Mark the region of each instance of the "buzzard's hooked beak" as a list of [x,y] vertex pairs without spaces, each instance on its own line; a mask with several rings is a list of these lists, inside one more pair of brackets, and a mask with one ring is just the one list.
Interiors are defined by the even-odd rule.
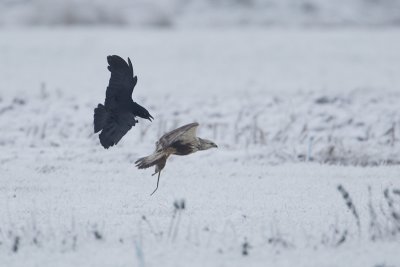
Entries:
[[213,147],[218,148],[218,147],[214,142]]

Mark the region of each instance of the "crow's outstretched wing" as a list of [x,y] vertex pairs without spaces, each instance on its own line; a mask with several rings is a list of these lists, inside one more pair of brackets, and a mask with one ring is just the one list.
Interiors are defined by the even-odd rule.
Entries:
[[118,143],[121,139],[136,123],[135,118],[133,114],[128,112],[120,113],[115,113],[111,114],[111,116],[108,120],[101,133],[99,136],[100,142],[104,148],[108,148]]
[[111,73],[109,84],[107,88],[106,93],[105,107],[110,110],[114,110],[123,107],[127,107],[129,104],[133,90],[137,82],[137,76],[134,76],[132,64],[128,57],[128,63],[123,59],[117,55],[107,56],[108,65],[109,64],[108,68]]
[[182,143],[189,143],[193,141],[196,137],[196,130],[199,125],[196,121],[195,123],[191,123],[178,128],[174,130],[163,135],[156,144],[156,150],[170,146],[173,143],[178,140]]

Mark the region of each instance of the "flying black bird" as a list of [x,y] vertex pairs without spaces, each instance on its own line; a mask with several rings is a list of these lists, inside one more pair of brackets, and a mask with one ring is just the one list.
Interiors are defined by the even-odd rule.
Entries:
[[128,57],[128,64],[120,57],[116,55],[106,57],[109,65],[108,69],[111,73],[109,84],[106,91],[106,96],[104,105],[100,104],[94,110],[94,132],[96,133],[102,131],[99,136],[100,142],[104,148],[108,149],[111,146],[117,144],[126,133],[138,122],[135,117],[137,116],[151,121],[153,118],[147,110],[132,100],[132,93],[137,81],[137,76],[134,76],[132,64]]
[[213,142],[202,138],[196,137],[196,131],[199,124],[197,123],[190,123],[165,134],[156,142],[156,148],[154,153],[146,157],[140,158],[135,162],[136,166],[140,169],[148,168],[155,165],[155,171],[154,175],[158,173],[158,177],[156,189],[152,192],[151,196],[158,188],[159,180],[161,171],[165,166],[168,158],[171,154],[180,155],[188,155],[196,152],[201,150],[205,150],[218,146]]

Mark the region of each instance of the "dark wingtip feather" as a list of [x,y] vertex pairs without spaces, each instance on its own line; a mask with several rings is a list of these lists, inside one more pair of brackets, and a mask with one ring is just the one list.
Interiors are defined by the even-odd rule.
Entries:
[[110,67],[113,69],[114,68],[124,68],[128,67],[129,69],[129,66],[125,60],[119,56],[117,55],[110,55],[108,56],[107,57],[107,61],[110,66],[109,65],[108,69],[111,71]]
[[107,61],[110,66],[114,64],[113,63],[117,60],[119,60],[116,58],[120,58],[119,56],[115,55],[111,55],[107,56]]
[[108,149],[108,148],[113,146],[115,144],[112,141],[107,138],[106,138],[100,134],[100,142],[102,146],[106,149]]
[[108,114],[104,106],[105,105],[99,104],[98,105],[94,110],[94,132],[96,133],[103,129],[106,124],[108,118]]
[[107,60],[108,62],[116,60],[120,61],[124,61],[120,56],[116,55],[109,55],[108,57],[107,55]]
[[134,72],[133,74],[133,68],[132,63],[129,57],[128,58],[128,64],[130,71],[130,72],[133,77]]
[[134,76],[133,79],[133,86],[135,87],[137,83],[137,79],[138,81],[137,76]]

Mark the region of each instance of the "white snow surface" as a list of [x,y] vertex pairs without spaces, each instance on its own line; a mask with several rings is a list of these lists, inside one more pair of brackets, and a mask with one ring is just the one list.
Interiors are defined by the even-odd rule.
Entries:
[[[170,30],[64,29],[42,29],[29,30],[2,29],[0,41],[0,258],[0,266],[291,266],[400,266],[399,250],[400,183],[399,178],[400,86],[400,36],[398,30],[375,31],[371,30],[259,30],[237,31]],[[153,123],[141,120],[116,146],[106,150],[100,146],[97,135],[93,134],[93,108],[103,101],[109,76],[105,57],[111,53],[131,58],[139,81],[133,93],[134,100],[146,107],[156,119]],[[152,152],[156,139],[168,130],[193,121],[199,122],[198,136],[216,141],[220,148],[197,153],[186,157],[172,156],[162,173],[159,190],[151,197],[156,181],[152,170],[137,170],[133,164],[136,159]],[[357,211],[355,216],[338,189],[339,184],[347,191]],[[174,208],[183,202],[184,210]]]
[[110,1],[102,0],[3,0],[0,3],[0,26],[17,26],[28,27],[41,25],[56,26],[83,25],[87,26],[100,25],[115,25],[139,28],[143,27],[160,28],[184,28],[245,27],[329,27],[398,27],[400,23],[400,0],[394,0],[245,0],[205,0],[201,1],[193,0],[116,0]]

